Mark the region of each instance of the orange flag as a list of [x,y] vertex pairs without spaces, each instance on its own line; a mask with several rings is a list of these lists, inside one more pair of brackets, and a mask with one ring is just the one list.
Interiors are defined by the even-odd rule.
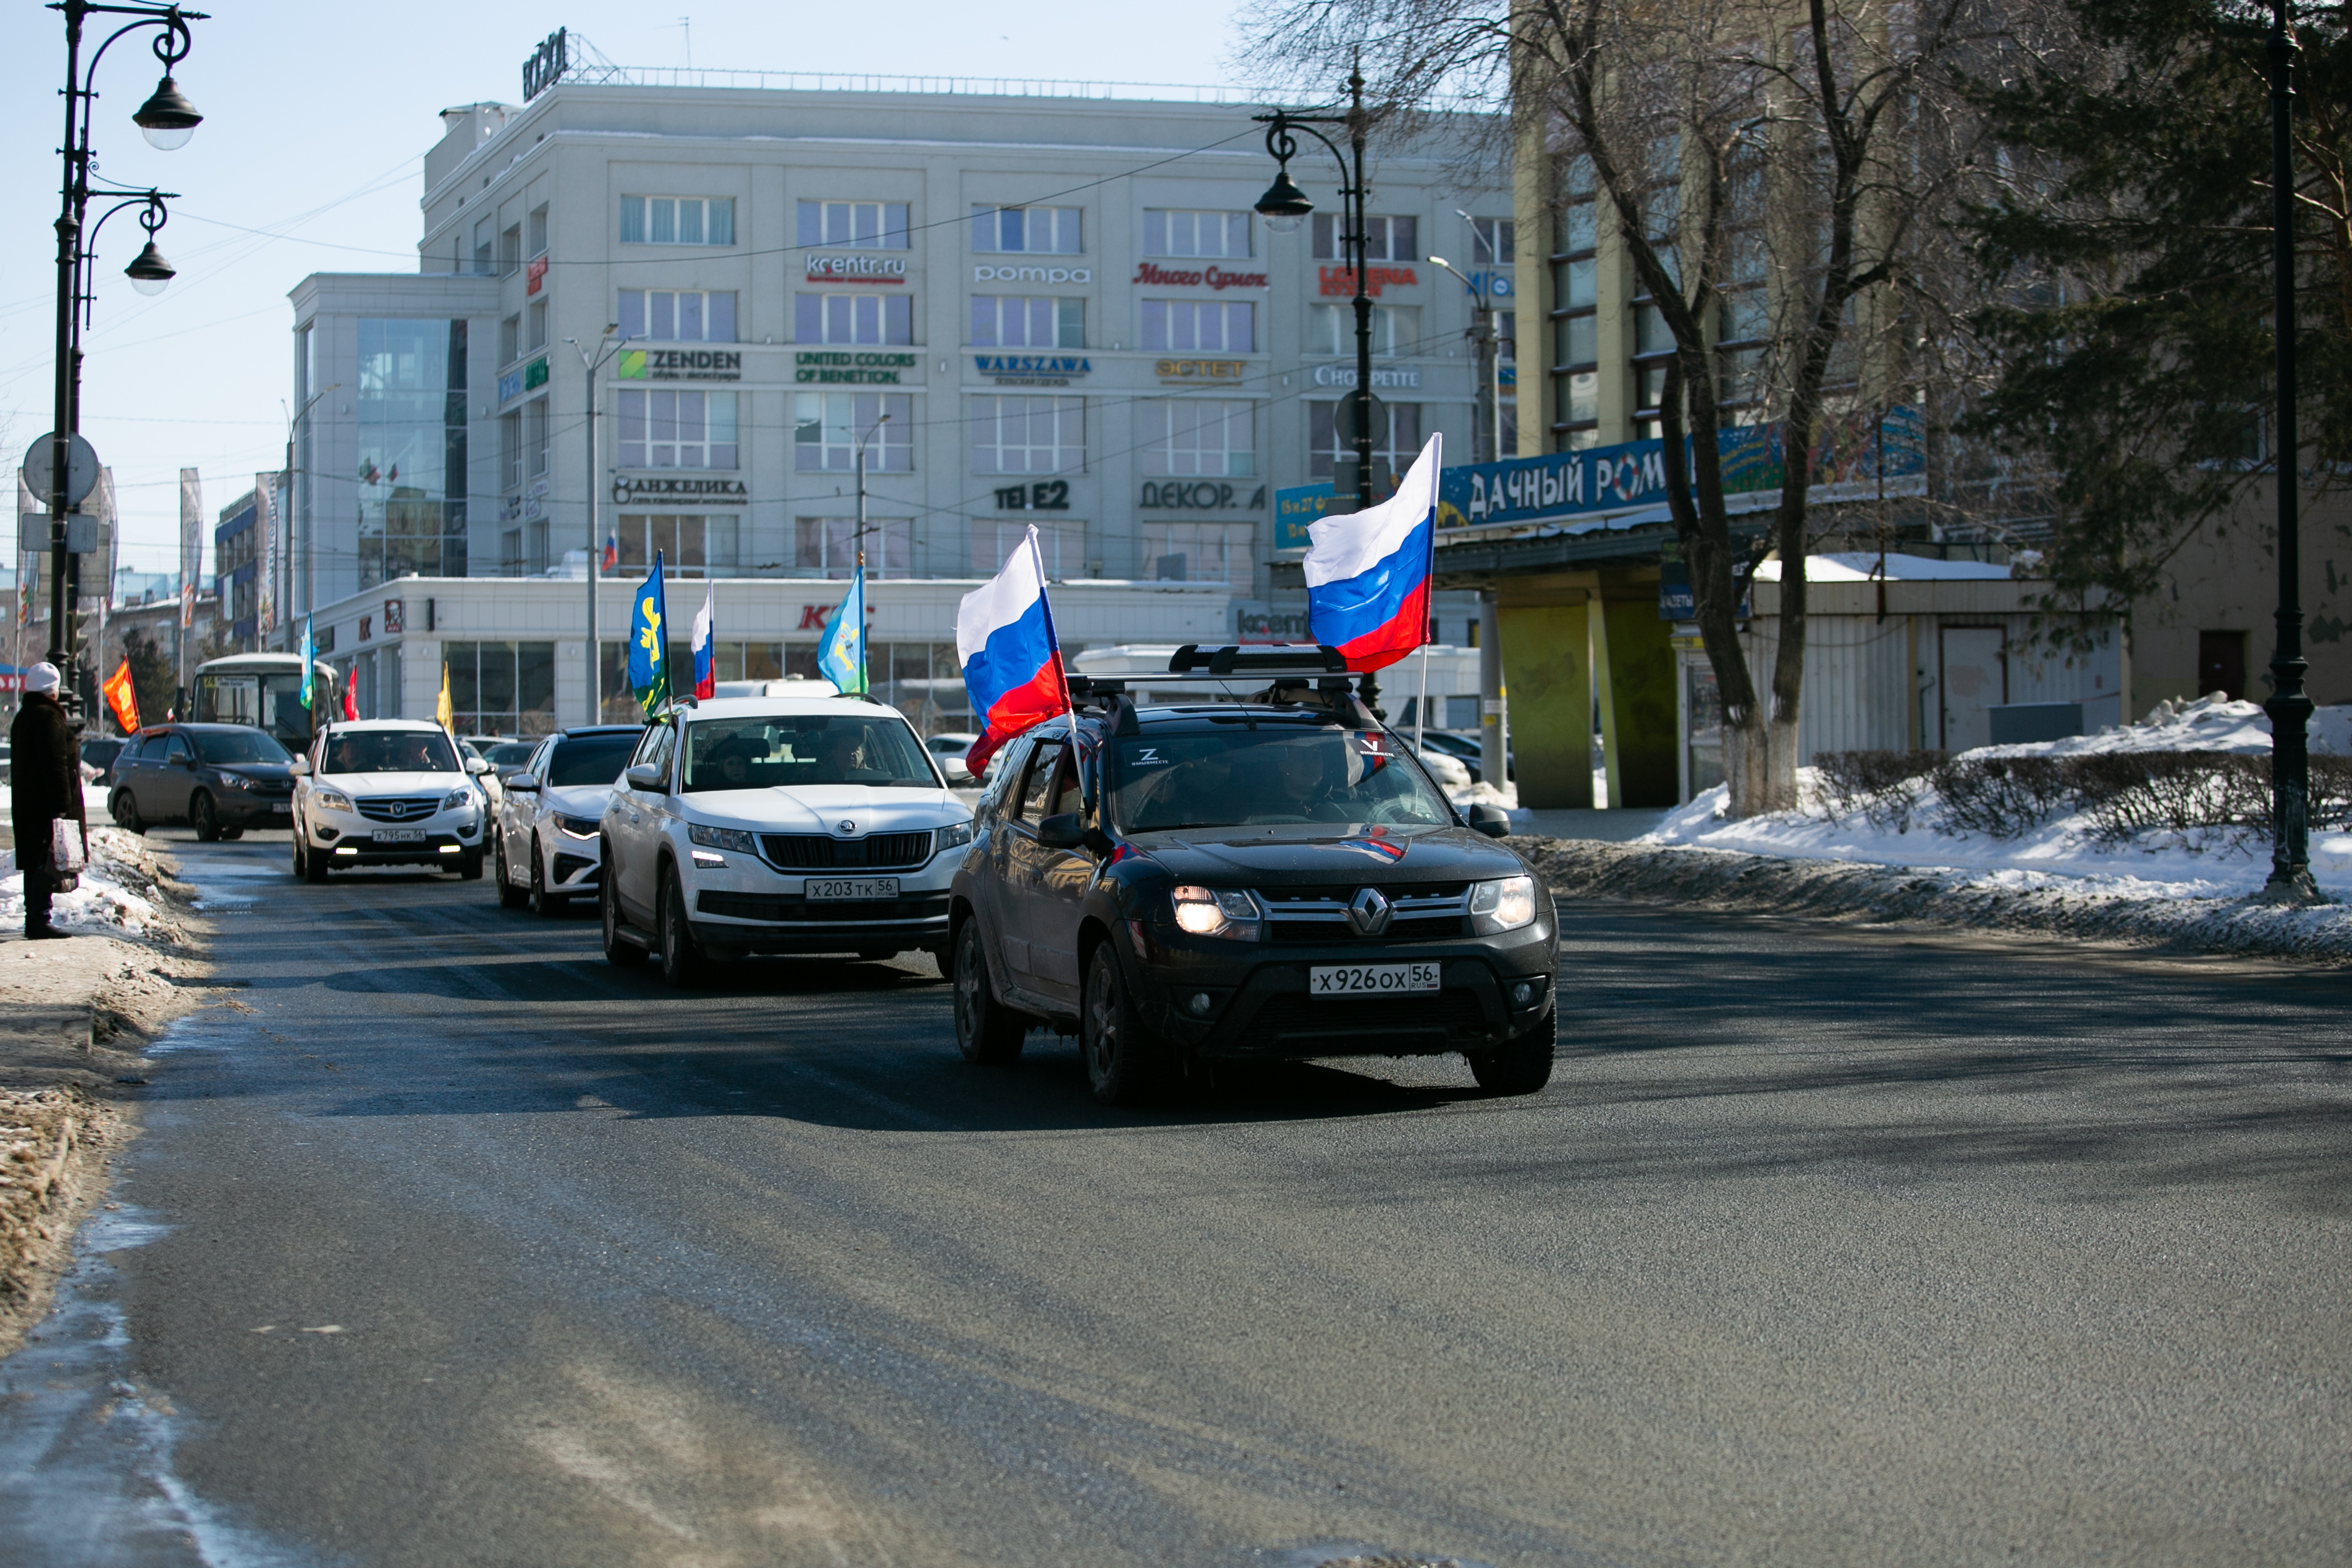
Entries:
[[103,695],[118,722],[126,733],[134,733],[142,727],[131,669],[126,658],[115,672],[102,685]]

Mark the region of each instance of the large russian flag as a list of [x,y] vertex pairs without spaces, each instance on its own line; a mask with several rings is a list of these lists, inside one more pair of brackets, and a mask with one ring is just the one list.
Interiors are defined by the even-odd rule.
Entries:
[[1006,742],[1070,706],[1033,525],[992,581],[961,598],[957,618],[958,648],[971,707],[983,723],[983,733],[963,760],[975,774],[984,768],[990,756]]
[[1314,640],[1340,651],[1353,668],[1374,670],[1397,661],[1425,643],[1443,437],[1433,434],[1416,458],[1394,497],[1364,511],[1321,520],[1309,527],[1310,546],[1303,564]]

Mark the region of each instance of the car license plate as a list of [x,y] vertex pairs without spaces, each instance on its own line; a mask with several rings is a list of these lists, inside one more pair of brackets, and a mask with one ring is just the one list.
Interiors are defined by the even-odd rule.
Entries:
[[290,815],[291,807],[290,803],[276,803],[271,805],[272,815]]
[[871,878],[815,880],[808,880],[804,885],[805,897],[811,901],[896,900],[898,896],[898,878]]
[[1359,996],[1440,991],[1440,964],[1433,962],[1382,964],[1310,966],[1310,994],[1317,996]]
[[424,829],[379,829],[373,834],[374,842],[379,845],[417,844],[425,841],[426,835]]

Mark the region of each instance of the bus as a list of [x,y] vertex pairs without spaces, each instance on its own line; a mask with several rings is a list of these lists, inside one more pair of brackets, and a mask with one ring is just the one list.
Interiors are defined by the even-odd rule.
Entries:
[[240,724],[265,730],[289,751],[299,753],[307,749],[312,735],[312,714],[330,719],[340,713],[340,689],[336,670],[324,661],[314,661],[313,710],[306,710],[300,703],[301,658],[293,653],[258,653],[226,657],[206,661],[195,670],[192,718],[194,721]]

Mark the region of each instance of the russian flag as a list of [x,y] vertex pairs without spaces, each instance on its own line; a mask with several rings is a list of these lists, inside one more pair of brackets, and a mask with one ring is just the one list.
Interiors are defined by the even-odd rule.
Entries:
[[994,579],[961,599],[957,618],[957,643],[971,707],[983,723],[983,732],[963,761],[976,775],[1001,745],[1046,719],[1068,710],[1070,702],[1045,592],[1045,576],[1032,525]]
[[608,532],[601,560],[601,569],[609,572],[616,568],[618,561],[617,532]]
[[698,700],[711,699],[715,694],[715,647],[713,640],[715,629],[714,585],[707,585],[705,605],[698,613],[692,626],[690,647],[693,673],[693,694]]
[[1366,510],[1322,520],[1309,526],[1310,547],[1304,562],[1313,639],[1341,653],[1352,669],[1375,670],[1395,662],[1426,642],[1439,472],[1442,467],[1442,436],[1433,434],[1413,462],[1394,497]]

